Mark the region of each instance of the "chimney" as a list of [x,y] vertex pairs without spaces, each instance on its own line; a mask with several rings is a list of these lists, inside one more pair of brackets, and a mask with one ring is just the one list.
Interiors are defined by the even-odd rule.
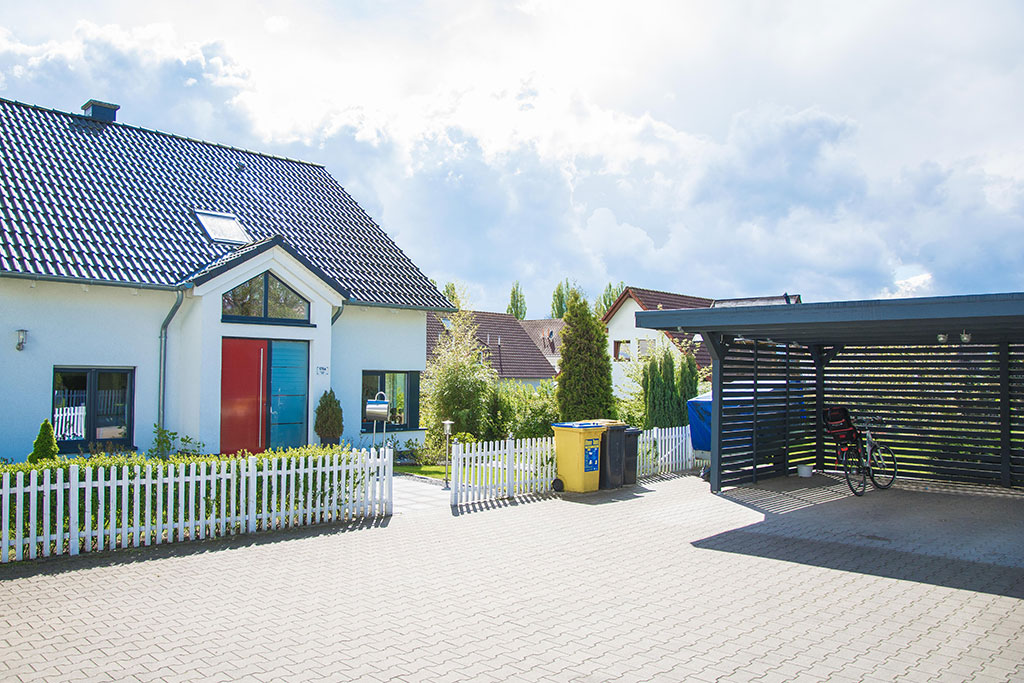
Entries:
[[111,122],[116,122],[116,113],[120,106],[118,105],[99,101],[94,99],[89,99],[81,108],[85,116],[98,121]]

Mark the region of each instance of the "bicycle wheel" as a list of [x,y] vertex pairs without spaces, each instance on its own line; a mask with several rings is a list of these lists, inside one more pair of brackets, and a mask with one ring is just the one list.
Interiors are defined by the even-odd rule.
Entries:
[[866,472],[867,468],[864,464],[860,449],[851,449],[848,449],[843,460],[843,466],[847,482],[852,492],[857,496],[863,496],[866,489]]
[[897,471],[897,465],[894,455],[889,447],[883,445],[873,448],[868,463],[868,473],[875,487],[879,489],[887,489],[891,487],[896,477]]

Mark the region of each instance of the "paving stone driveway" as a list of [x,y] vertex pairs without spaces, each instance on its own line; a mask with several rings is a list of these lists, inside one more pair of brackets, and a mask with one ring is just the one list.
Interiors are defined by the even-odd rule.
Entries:
[[423,499],[375,525],[333,528],[0,567],[0,680],[407,680],[411,681],[870,680],[1024,680],[1024,495],[915,486],[853,498],[842,483],[818,476],[812,481],[792,478],[713,495],[694,477],[667,478],[618,492],[500,504],[453,516],[439,487],[396,481],[396,493]]

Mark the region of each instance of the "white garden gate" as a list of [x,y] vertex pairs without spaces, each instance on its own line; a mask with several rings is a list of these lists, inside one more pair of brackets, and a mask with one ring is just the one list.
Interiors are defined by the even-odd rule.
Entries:
[[[467,444],[453,443],[452,462],[451,505],[456,506],[524,495],[550,492],[553,481],[557,476],[553,436],[533,439],[493,441]],[[690,438],[689,426],[670,428],[655,428],[644,431],[638,436],[638,453],[637,474],[638,478],[693,469],[696,464]]]

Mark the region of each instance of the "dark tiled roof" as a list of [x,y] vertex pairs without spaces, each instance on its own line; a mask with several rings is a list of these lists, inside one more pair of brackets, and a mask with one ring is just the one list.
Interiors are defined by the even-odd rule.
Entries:
[[420,308],[450,308],[449,303],[411,261],[322,166],[209,143],[117,123],[102,123],[90,118],[0,99],[0,201],[3,205],[0,232],[0,272],[172,287],[220,262],[238,246],[212,242],[195,218],[194,209],[234,214],[257,243],[278,234],[338,290],[348,292],[353,302]]
[[[477,326],[477,340],[490,351],[491,365],[501,379],[527,379],[550,378],[557,373],[514,316],[508,314],[474,311],[468,311]],[[441,320],[443,314],[427,313],[427,358],[431,357],[439,337],[445,329]]]
[[565,323],[563,319],[556,318],[533,320],[521,320],[520,324],[534,343],[541,351],[552,366],[557,369],[560,361],[560,335]]

